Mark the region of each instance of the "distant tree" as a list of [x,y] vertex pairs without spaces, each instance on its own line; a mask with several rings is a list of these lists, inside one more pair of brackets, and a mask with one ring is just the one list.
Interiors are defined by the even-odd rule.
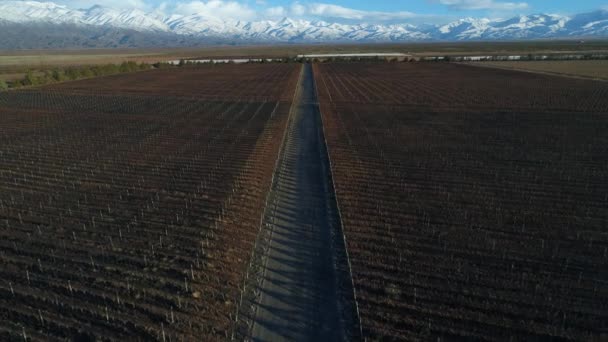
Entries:
[[37,78],[34,76],[33,71],[29,70],[26,74],[25,78],[22,80],[22,84],[25,86],[29,86],[36,85],[37,83]]
[[139,64],[138,67],[139,70],[149,70],[151,68],[150,64],[144,63],[143,62]]
[[153,64],[149,67],[155,67],[153,68],[159,69],[168,68],[173,66],[175,65],[165,62],[158,62]]
[[[97,65],[90,66],[70,67],[63,69],[46,70],[42,75],[37,76],[32,69],[27,72],[23,79],[12,82],[10,85],[4,81],[0,81],[0,90],[4,90],[10,88],[18,88],[24,86],[29,86],[42,85],[57,82],[62,82],[68,80],[75,80],[83,78],[88,78],[109,75],[124,72],[131,72],[150,69],[152,65],[144,63],[128,62],[124,62],[119,65],[115,64]],[[170,67],[171,65],[167,63],[158,63],[159,67]]]
[[69,67],[71,68],[67,68],[64,72],[64,74],[68,80],[75,80],[79,78],[80,78],[80,73],[77,68]]
[[126,62],[122,62],[124,63],[121,63],[119,68],[119,72],[123,73],[128,72],[128,64]]
[[66,78],[63,72],[57,69],[54,69],[51,74],[51,78],[56,82],[61,82],[65,80]]
[[135,62],[129,61],[131,62],[124,62],[120,65],[119,70],[122,73],[131,72],[139,70],[139,67],[136,62]]
[[92,66],[90,69],[92,73],[95,77],[107,75],[107,73],[103,66]]
[[80,77],[85,78],[89,78],[95,76],[95,75],[93,72],[91,67],[82,67],[80,71]]
[[108,64],[105,66],[105,70],[106,74],[115,74],[120,72],[120,66],[115,64]]
[[44,74],[42,78],[42,82],[45,84],[50,83],[53,81],[52,74],[50,70],[45,70]]

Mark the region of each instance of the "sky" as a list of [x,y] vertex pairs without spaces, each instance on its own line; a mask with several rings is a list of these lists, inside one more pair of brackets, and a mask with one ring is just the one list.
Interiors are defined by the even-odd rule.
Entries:
[[185,14],[200,13],[214,16],[246,20],[279,19],[283,17],[325,20],[335,22],[365,22],[378,23],[405,22],[420,23],[424,22],[435,23],[466,17],[509,18],[516,15],[538,13],[570,15],[600,9],[608,9],[608,0],[446,0],[320,0],[315,1],[305,0],[46,0],[76,8],[87,8],[97,4],[104,6],[119,8],[137,8],[149,11],[160,11],[166,14]]

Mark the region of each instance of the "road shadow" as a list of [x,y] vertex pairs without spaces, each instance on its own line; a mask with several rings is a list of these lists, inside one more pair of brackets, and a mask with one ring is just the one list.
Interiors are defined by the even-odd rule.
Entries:
[[254,341],[338,341],[346,339],[340,319],[340,309],[336,278],[331,229],[339,223],[339,217],[328,209],[334,197],[328,190],[329,171],[323,159],[324,143],[321,128],[321,121],[312,79],[312,70],[307,66],[300,84],[299,104],[294,112],[282,150],[276,177],[271,190],[269,207],[264,218],[264,226],[272,231],[265,257],[261,259],[263,271],[256,291],[259,295],[253,301],[255,311],[249,338]]

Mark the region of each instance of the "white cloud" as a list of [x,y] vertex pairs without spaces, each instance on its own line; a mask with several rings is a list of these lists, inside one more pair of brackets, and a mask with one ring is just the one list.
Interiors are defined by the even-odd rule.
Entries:
[[166,12],[169,7],[169,4],[167,2],[164,2],[160,3],[157,9],[160,12]]
[[413,13],[404,11],[390,12],[366,11],[358,10],[331,4],[321,3],[315,3],[308,5],[307,13],[312,16],[323,17],[337,18],[353,20],[361,20],[382,21],[404,19],[411,18],[417,16]]
[[[105,0],[101,1],[81,0],[47,0],[56,4],[65,5],[71,8],[81,8],[86,9],[91,7],[97,4],[105,7],[119,9],[132,9],[151,10],[153,7],[144,0]],[[43,1],[45,0],[38,0]]]
[[[364,11],[328,3],[316,2],[294,1],[282,6],[271,6],[267,0],[163,0],[159,2],[148,0],[34,0],[38,1],[50,1],[76,9],[86,9],[98,4],[105,7],[117,9],[139,9],[144,11],[162,13],[168,15],[198,15],[222,19],[256,20],[265,19],[275,19],[284,17],[314,19],[331,19],[336,21],[367,22],[385,22],[416,18],[420,17],[411,12],[401,11],[394,12]],[[454,1],[452,0],[439,0],[443,1]]]
[[289,12],[290,12],[290,14],[297,16],[302,16],[306,14],[307,10],[307,9],[303,4],[302,6],[299,2],[295,2],[291,4]]
[[330,19],[337,22],[346,21],[354,22],[381,23],[402,21],[408,19],[414,19],[427,18],[432,16],[421,16],[411,12],[403,11],[390,12],[374,11],[365,11],[327,3],[304,3],[296,1],[286,6],[279,6],[269,7],[259,4],[266,4],[265,0],[255,0],[256,8],[248,6],[246,1],[240,0],[210,0],[206,1],[195,0],[188,2],[179,2],[168,11],[175,14],[185,15],[198,14],[216,17],[248,20],[271,19],[276,19],[284,17],[311,19]]
[[517,10],[526,9],[530,6],[525,2],[506,2],[490,0],[435,0],[435,1],[447,6],[452,9],[459,10]]
[[291,17],[310,18],[318,18],[322,19],[329,18],[339,20],[370,22],[392,21],[413,18],[418,16],[414,13],[405,11],[390,12],[372,11],[365,11],[327,3],[301,3],[297,1],[286,7],[279,6],[266,9],[265,14],[269,17],[287,16]]
[[264,10],[264,16],[270,18],[275,18],[284,17],[288,15],[287,11],[284,7],[280,6],[275,6],[277,7],[271,7]]
[[173,10],[174,14],[189,15],[195,14],[199,15],[217,17],[221,18],[240,19],[247,20],[257,18],[257,12],[245,4],[235,1],[210,0],[208,1],[201,1],[181,2],[176,4]]
[[[289,3],[277,6],[271,6],[272,2],[267,0],[133,0],[35,0],[39,1],[52,1],[73,8],[89,8],[95,4],[118,9],[137,9],[169,15],[199,15],[211,18],[247,20],[275,19],[286,17],[297,19],[317,19],[345,23],[378,23],[383,24],[408,22],[412,23],[441,22],[448,20],[449,16],[422,15],[406,11],[385,12],[381,11],[366,11],[324,2],[308,2],[308,0],[293,0]],[[442,4],[453,10],[486,10],[498,12],[521,10],[528,8],[528,4],[519,0],[425,0],[427,1]]]

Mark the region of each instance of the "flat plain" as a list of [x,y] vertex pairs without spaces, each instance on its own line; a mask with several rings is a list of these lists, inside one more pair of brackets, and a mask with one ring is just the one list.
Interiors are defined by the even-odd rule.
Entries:
[[338,204],[340,209],[364,335],[371,340],[591,340],[605,338],[608,315],[608,238],[606,231],[608,215],[608,83],[446,63],[432,64],[413,63],[371,64],[316,64],[315,74]]
[[0,280],[0,340],[53,340],[99,338],[114,340],[224,340],[232,334],[239,295],[267,193],[299,70],[298,65],[268,65],[222,66],[143,72],[61,84],[48,87],[0,93]]
[[593,79],[608,79],[608,60],[572,60],[570,61],[516,61],[494,62],[486,62],[478,63],[478,65],[509,69],[520,70],[568,76],[583,77]]
[[396,52],[412,54],[416,56],[475,55],[493,55],[518,54],[525,55],[531,53],[543,54],[560,53],[606,53],[608,49],[608,40],[591,40],[584,43],[574,40],[564,41],[506,42],[428,43],[394,44],[336,44],[294,45],[248,46],[244,45],[228,46],[214,46],[191,48],[155,49],[151,48],[129,49],[98,49],[52,50],[48,49],[38,50],[0,50],[0,79],[4,78],[3,74],[18,73],[22,75],[30,69],[42,71],[60,67],[117,63],[128,61],[151,63],[181,59],[232,58],[282,58],[295,57],[302,54],[344,53]]
[[[305,340],[311,336],[347,336],[386,341],[470,340],[601,340],[607,338],[608,301],[608,82],[443,62],[429,63],[336,62],[305,65],[294,63],[183,66],[0,92],[0,340],[200,340],[211,341],[251,335],[261,339]],[[319,316],[319,302],[335,311],[331,327]],[[243,51],[227,48],[212,54],[242,56]],[[276,233],[267,245],[257,243],[266,231]],[[499,51],[525,47],[503,43]],[[443,52],[463,46],[433,46]],[[264,266],[254,269],[259,254]],[[250,283],[263,285],[250,292]],[[246,301],[254,291],[252,306]]]

